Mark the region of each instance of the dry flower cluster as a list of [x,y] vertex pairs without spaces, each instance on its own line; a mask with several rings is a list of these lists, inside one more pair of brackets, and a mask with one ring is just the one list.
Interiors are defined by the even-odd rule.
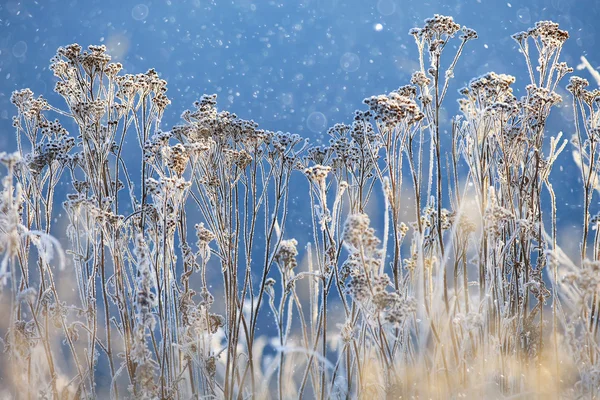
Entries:
[[[330,144],[316,147],[297,135],[259,129],[257,124],[216,108],[216,96],[204,96],[182,115],[183,124],[162,132],[160,119],[169,103],[166,82],[153,70],[137,75],[123,74],[102,46],[60,48],[51,66],[57,80],[55,89],[67,105],[61,110],[26,89],[13,93],[18,152],[0,155],[5,170],[0,195],[0,283],[1,319],[0,393],[1,397],[71,399],[104,397],[150,399],[227,398],[499,398],[540,394],[568,398],[598,398],[600,392],[600,215],[592,216],[594,191],[600,191],[600,91],[587,89],[587,80],[573,76],[568,86],[576,119],[571,144],[584,188],[580,259],[570,260],[557,242],[557,217],[550,169],[569,142],[546,135],[546,122],[552,108],[563,100],[555,90],[571,70],[559,57],[568,33],[547,20],[513,36],[524,56],[530,80],[519,99],[513,93],[514,77],[492,72],[471,81],[460,93],[460,115],[451,120],[447,135],[440,114],[463,49],[478,34],[438,14],[411,32],[418,47],[419,67],[408,84],[391,93],[365,99],[366,111],[357,111],[351,124],[337,124],[329,130]],[[304,244],[289,236],[288,210],[295,207],[289,183],[304,179],[310,204],[309,240]],[[374,203],[383,204],[382,213],[368,215]],[[139,151],[132,154],[131,143],[137,138]]]

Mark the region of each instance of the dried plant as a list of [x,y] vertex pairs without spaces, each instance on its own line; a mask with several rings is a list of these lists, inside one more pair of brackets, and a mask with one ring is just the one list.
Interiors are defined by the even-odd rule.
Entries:
[[[388,94],[370,97],[351,123],[332,126],[328,145],[313,146],[299,135],[261,130],[256,123],[217,109],[216,95],[204,96],[181,116],[182,123],[168,131],[161,130],[161,118],[168,105],[167,84],[154,70],[135,75],[123,74],[101,45],[82,49],[77,43],[58,50],[51,66],[64,107],[55,107],[26,89],[12,93],[18,152],[0,155],[5,170],[0,197],[0,291],[4,353],[0,359],[1,396],[20,398],[301,398],[305,396],[322,398],[469,398],[547,395],[566,398],[597,398],[600,381],[600,214],[592,217],[595,191],[600,192],[600,91],[587,89],[587,80],[573,76],[568,84],[575,116],[572,155],[581,173],[583,217],[580,258],[572,261],[558,244],[556,203],[562,195],[553,191],[551,168],[569,143],[560,134],[547,138],[549,112],[563,99],[556,91],[562,79],[573,70],[559,59],[568,33],[547,20],[513,36],[524,58],[530,80],[519,99],[513,93],[515,77],[492,72],[474,79],[459,91],[460,115],[445,122],[440,114],[463,51],[477,33],[439,14],[412,30],[420,62],[409,83]],[[289,210],[306,214],[304,235],[288,221]],[[307,200],[304,207],[293,200],[297,193]],[[380,214],[370,213],[374,205],[382,205]],[[137,138],[138,151],[126,139]]]

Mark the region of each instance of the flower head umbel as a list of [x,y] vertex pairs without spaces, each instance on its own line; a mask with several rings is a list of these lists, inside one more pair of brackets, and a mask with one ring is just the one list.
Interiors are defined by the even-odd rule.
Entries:
[[298,242],[294,239],[289,239],[287,240],[281,240],[279,247],[275,255],[274,260],[278,265],[281,270],[287,273],[291,272],[297,265],[296,257],[298,254],[297,246]]
[[370,268],[381,263],[380,256],[382,251],[378,248],[381,242],[375,235],[374,229],[370,227],[370,220],[367,214],[353,214],[348,217],[344,226],[342,237],[345,246],[353,257],[359,257],[365,262],[365,266]]

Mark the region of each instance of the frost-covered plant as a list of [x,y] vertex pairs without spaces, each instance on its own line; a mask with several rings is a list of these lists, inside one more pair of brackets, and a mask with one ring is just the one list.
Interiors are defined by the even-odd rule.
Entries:
[[[471,80],[459,93],[460,115],[450,120],[451,137],[444,138],[441,111],[464,48],[478,35],[449,17],[436,15],[412,31],[420,62],[409,83],[390,93],[365,99],[367,110],[357,111],[351,124],[334,124],[328,145],[312,146],[299,135],[261,130],[255,122],[218,109],[215,95],[204,96],[181,116],[182,123],[165,132],[160,121],[169,103],[166,84],[154,70],[135,75],[123,74],[101,45],[84,50],[76,44],[59,49],[51,66],[64,107],[56,107],[27,89],[13,93],[18,152],[0,155],[5,171],[0,194],[0,291],[4,353],[0,358],[0,388],[6,397],[84,398],[201,398],[384,397],[436,398],[520,396],[532,393],[595,398],[600,377],[599,216],[591,217],[594,192],[598,190],[600,92],[587,90],[588,81],[573,76],[569,84],[575,116],[573,154],[584,184],[581,258],[572,262],[558,245],[556,203],[562,197],[552,187],[551,169],[567,144],[559,133],[547,139],[549,113],[563,98],[556,92],[561,80],[572,71],[559,57],[568,33],[547,20],[513,36],[525,58],[529,80],[520,99],[514,95],[515,77],[493,72]],[[290,187],[305,185],[306,206],[295,204]],[[307,215],[295,228],[288,219],[293,206],[294,215]],[[126,138],[136,137],[140,150],[130,149]],[[67,182],[70,194],[57,189]],[[59,218],[59,201],[66,214]]]

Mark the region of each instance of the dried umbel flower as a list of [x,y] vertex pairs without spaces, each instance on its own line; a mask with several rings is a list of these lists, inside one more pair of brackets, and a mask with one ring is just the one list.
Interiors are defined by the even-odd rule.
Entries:
[[22,113],[28,109],[30,104],[31,100],[33,100],[33,92],[28,88],[13,92],[10,99],[12,103],[16,107],[18,111]]
[[411,83],[419,87],[423,87],[427,86],[431,84],[431,79],[426,76],[422,71],[418,71],[414,73],[413,74],[411,78]]
[[75,145],[75,140],[71,137],[66,137],[62,137],[49,139],[49,140],[36,147],[34,153],[26,155],[26,161],[31,172],[35,174],[39,174],[43,171],[45,167],[52,165],[55,160],[64,165],[71,161],[68,153]]
[[58,59],[57,59],[50,65],[50,69],[54,72],[55,77],[61,78],[66,77],[69,72],[69,65],[66,61]]
[[[372,115],[372,111],[355,111],[355,118],[351,125],[339,124],[334,125],[327,133],[332,137],[329,141],[329,146],[323,149],[326,155],[322,161],[329,161],[327,162],[319,162],[316,164],[329,165],[332,167],[332,171],[338,176],[338,180],[347,180],[346,172],[355,177],[364,176],[366,180],[375,167],[375,163],[378,157],[378,152],[381,146],[379,142],[380,135],[376,132],[371,121]],[[361,180],[357,178],[354,180]]]
[[500,236],[504,225],[513,218],[513,214],[507,209],[501,206],[498,201],[494,187],[490,187],[488,191],[488,205],[485,211],[484,219],[486,230],[492,237],[496,237]]
[[[562,101],[562,97],[557,93],[546,88],[530,84],[526,87],[527,91],[527,96],[523,99],[521,101],[526,104],[533,114],[548,115],[550,108]],[[532,124],[534,128],[536,124]]]
[[384,311],[384,320],[389,323],[395,325],[401,325],[416,312],[417,308],[416,298],[403,298],[396,292],[388,294],[388,304]]
[[304,173],[306,174],[308,178],[320,186],[325,184],[325,181],[329,172],[331,171],[331,166],[316,165],[305,169]]
[[281,240],[281,241],[277,250],[274,257],[274,260],[278,265],[283,272],[288,273],[297,266],[297,262],[296,257],[298,254],[297,246],[298,242],[294,239],[290,239],[286,240]]
[[535,24],[534,28],[530,28],[527,33],[528,36],[533,37],[539,38],[544,45],[551,48],[557,48],[561,46],[569,37],[568,32],[563,30],[559,29],[559,24],[551,21],[540,21]]
[[441,38],[445,36],[452,36],[462,28],[456,23],[454,21],[452,17],[435,14],[433,18],[429,18],[425,20],[425,25],[421,28],[414,28],[410,30],[410,34],[432,40]]
[[466,40],[470,40],[477,39],[478,37],[478,35],[476,31],[470,28],[464,27],[462,27],[462,35],[459,37],[462,39],[466,41]]
[[67,59],[71,64],[78,63],[82,48],[79,44],[75,43],[64,47],[60,47],[57,51],[57,57],[63,57]]
[[199,248],[208,245],[211,241],[215,239],[215,235],[209,230],[205,228],[203,223],[200,223],[195,225],[197,240],[198,238],[197,245]]
[[152,98],[152,102],[154,103],[158,110],[161,115],[164,110],[165,110],[167,106],[171,104],[171,102],[169,98],[163,93],[158,93]]
[[303,140],[299,135],[285,132],[276,132],[272,140],[272,144],[275,149],[281,153],[285,153],[289,148],[291,146]]
[[143,148],[144,157],[145,161],[150,163],[154,161],[155,157],[159,157],[162,155],[161,152],[162,149],[168,146],[168,141],[172,136],[172,132],[163,132],[159,131],[153,135],[150,139],[145,142]]
[[489,97],[493,98],[496,101],[502,101],[504,97],[509,95],[513,92],[510,87],[515,81],[515,77],[507,74],[498,74],[494,72],[489,72],[489,73],[471,80],[469,84],[469,90],[479,93],[482,101]]
[[104,72],[109,78],[114,79],[122,69],[123,67],[121,63],[109,63],[104,70]]
[[252,158],[248,152],[244,150],[239,151],[230,149],[224,149],[223,152],[226,162],[229,167],[236,167],[240,170],[244,170],[252,162]]
[[172,201],[167,204],[167,207],[171,207],[171,213],[175,208],[175,206],[179,206],[178,201],[182,200],[181,195],[191,186],[191,182],[188,181],[181,177],[169,178],[171,177],[163,177],[158,180],[151,178],[147,178],[145,183],[148,191],[155,199],[156,204],[162,205],[165,201],[166,198]]
[[[37,123],[42,119],[42,112],[50,109],[48,102],[43,97],[33,98],[33,92],[29,89],[24,89],[22,90],[13,92],[11,96],[11,102],[16,106],[19,116],[15,118],[14,122],[19,126],[20,126],[19,118],[22,117]],[[33,138],[28,138],[33,142],[34,142]]]
[[378,246],[381,244],[380,240],[375,236],[374,229],[370,227],[370,218],[365,214],[354,214],[349,215],[344,226],[342,237],[344,244],[351,253],[352,254],[356,254],[361,253],[364,258],[369,260],[373,258],[376,259],[379,254]]
[[253,160],[251,155],[245,150],[241,150],[238,154],[235,161],[236,166],[241,170],[243,170],[251,164],[252,160]]
[[189,156],[186,149],[183,145],[179,143],[172,147],[168,148],[166,159],[167,159],[167,165],[178,175],[176,176],[181,176],[185,169],[189,160]]
[[389,298],[388,294],[387,289],[391,284],[390,278],[387,274],[384,274],[373,277],[371,283],[371,287],[373,294],[373,302],[378,312],[384,309],[389,303]]
[[365,214],[353,214],[348,217],[345,224],[342,239],[343,237],[344,242],[352,246],[357,249],[362,245],[362,236],[365,231],[369,229],[370,221],[369,217]]
[[579,96],[584,92],[585,88],[589,86],[589,81],[583,78],[576,76],[574,76],[569,79],[569,83],[566,88],[569,91],[575,96]]
[[495,118],[496,115],[500,114],[505,122],[511,115],[516,114],[518,109],[517,105],[517,101],[513,94],[511,85],[515,82],[515,77],[508,75],[491,72],[471,80],[468,87],[460,90],[460,92],[465,98],[459,99],[460,109],[464,116],[470,121],[475,120],[483,115],[490,115]]
[[58,119],[56,119],[53,121],[45,120],[40,122],[39,126],[41,129],[41,134],[49,137],[59,137],[68,135],[67,131],[62,125]]
[[386,128],[393,128],[398,125],[403,124],[409,126],[422,120],[424,116],[416,102],[411,98],[400,94],[396,92],[385,95],[374,96],[364,100],[364,103],[368,105],[370,109],[373,113],[376,121],[381,122]]
[[78,60],[86,73],[91,76],[100,71],[104,71],[105,67],[112,58],[106,53],[106,46],[102,45],[91,45],[87,47],[89,51],[85,51],[80,55]]
[[308,154],[307,159],[315,163],[320,165],[325,164],[329,154],[331,153],[331,148],[322,146],[315,146],[308,149]]
[[368,300],[371,296],[371,292],[369,288],[368,278],[366,274],[361,272],[358,272],[350,276],[352,277],[346,285],[346,293],[350,295],[354,300],[360,303],[363,303]]
[[[98,99],[93,101],[77,101],[71,108],[75,117],[81,120],[81,125],[89,127],[84,133],[91,133],[89,137],[97,137],[94,131],[96,127],[94,126],[89,126],[89,124],[98,124],[106,114],[108,104],[106,100],[102,99]],[[99,137],[108,136],[106,135],[102,135]]]

